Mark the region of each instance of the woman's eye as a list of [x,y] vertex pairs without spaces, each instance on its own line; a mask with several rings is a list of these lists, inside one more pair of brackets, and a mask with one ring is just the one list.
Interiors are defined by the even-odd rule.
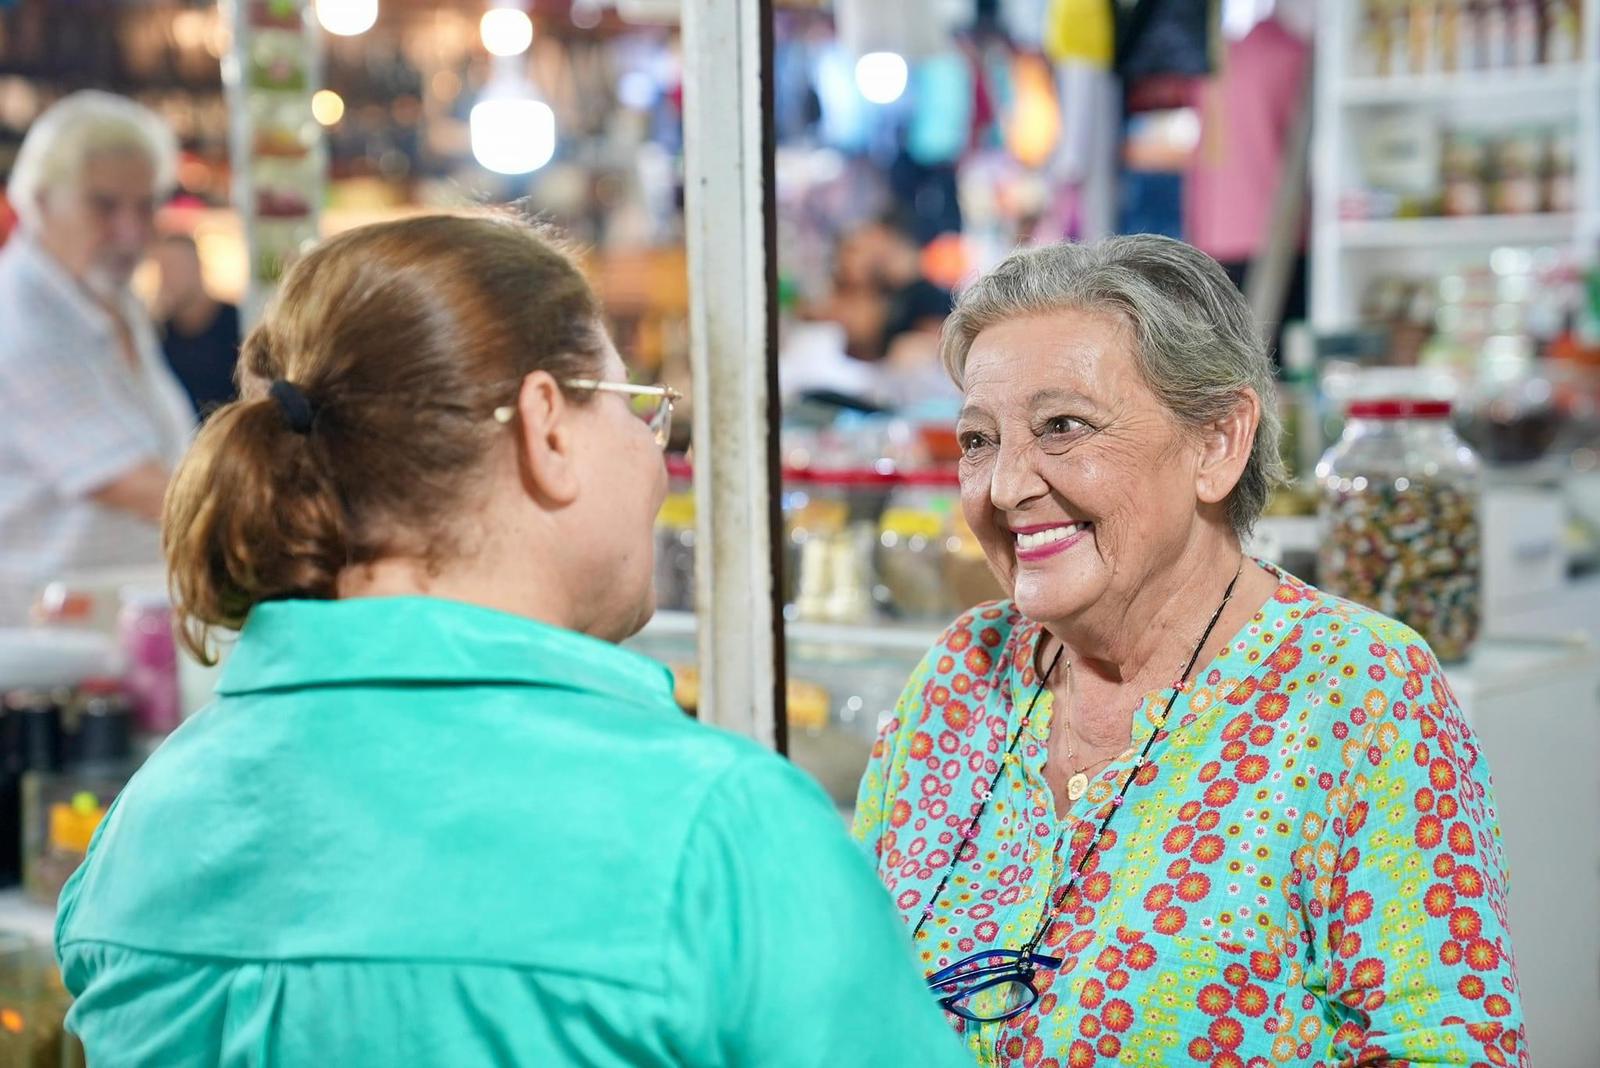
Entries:
[[958,435],[958,441],[963,455],[971,455],[979,451],[988,444],[987,438],[981,433],[969,431]]
[[1044,434],[1052,436],[1059,436],[1068,435],[1082,428],[1084,424],[1079,420],[1071,417],[1060,416],[1049,419],[1044,425]]

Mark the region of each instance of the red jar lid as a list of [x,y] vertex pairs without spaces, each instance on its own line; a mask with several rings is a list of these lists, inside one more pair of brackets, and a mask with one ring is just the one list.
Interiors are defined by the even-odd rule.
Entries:
[[1449,418],[1453,409],[1450,401],[1439,400],[1386,398],[1382,399],[1352,401],[1348,406],[1347,413],[1350,417],[1383,420]]

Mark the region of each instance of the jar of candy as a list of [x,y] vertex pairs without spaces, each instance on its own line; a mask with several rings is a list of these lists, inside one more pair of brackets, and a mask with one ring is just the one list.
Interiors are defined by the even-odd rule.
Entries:
[[1478,459],[1451,429],[1451,403],[1437,400],[1365,399],[1350,402],[1342,438],[1324,455],[1317,468],[1323,539],[1318,561],[1319,583],[1328,592],[1349,598],[1410,625],[1424,637],[1442,662],[1460,661],[1468,655],[1479,631],[1481,590],[1479,521],[1480,473]]

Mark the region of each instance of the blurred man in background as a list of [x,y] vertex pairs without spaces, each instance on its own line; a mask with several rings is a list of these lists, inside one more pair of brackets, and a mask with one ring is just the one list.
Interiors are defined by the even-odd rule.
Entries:
[[158,524],[167,478],[187,445],[194,423],[192,407],[161,355],[154,328],[128,287],[153,238],[155,210],[172,185],[177,148],[171,131],[151,111],[121,98],[88,90],[66,97],[47,110],[26,134],[9,181],[8,196],[20,226],[0,251],[0,597],[0,626],[25,623],[33,596],[51,577],[97,569],[160,563]]
[[153,311],[160,325],[162,346],[171,369],[189,396],[197,415],[203,420],[210,412],[235,398],[234,375],[240,339],[240,320],[237,306],[215,299],[206,288],[196,242],[188,235],[170,234],[158,238],[152,255],[160,270],[160,285]]

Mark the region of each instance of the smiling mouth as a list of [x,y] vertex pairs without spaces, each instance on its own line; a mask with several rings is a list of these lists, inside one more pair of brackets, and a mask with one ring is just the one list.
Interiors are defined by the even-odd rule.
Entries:
[[1022,533],[1017,533],[1015,539],[1016,549],[1020,552],[1031,552],[1068,539],[1090,528],[1091,524],[1087,522],[1078,522]]

